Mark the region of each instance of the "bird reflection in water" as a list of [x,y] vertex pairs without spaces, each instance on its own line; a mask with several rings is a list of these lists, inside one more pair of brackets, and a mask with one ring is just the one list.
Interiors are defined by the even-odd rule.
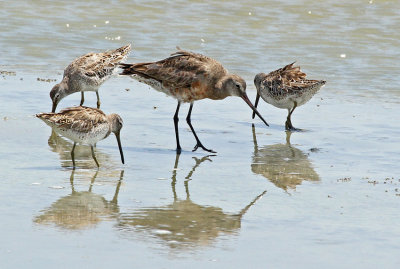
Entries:
[[[52,132],[48,140],[48,144],[53,152],[58,153],[61,161],[61,166],[64,168],[69,168],[73,166],[71,156],[71,148],[73,147],[73,143],[59,135],[52,130]],[[79,160],[79,167],[85,169],[97,168],[96,164],[93,161],[91,149],[89,145],[83,145],[77,144],[75,150],[75,160]],[[97,149],[96,154],[97,159],[102,163],[102,166],[107,168],[114,167],[118,166],[109,155]]]
[[121,171],[119,177],[113,198],[109,202],[102,196],[91,191],[99,171],[96,171],[92,178],[88,191],[76,191],[74,185],[74,180],[75,170],[72,170],[70,178],[71,188],[71,194],[61,198],[52,204],[49,208],[44,210],[42,214],[34,218],[34,222],[40,224],[54,224],[59,227],[66,229],[78,230],[79,229],[92,228],[98,223],[104,220],[117,218],[119,213],[119,208],[117,202],[118,195],[121,184],[123,178],[124,170]]
[[308,158],[308,155],[304,153],[299,149],[290,144],[290,140],[291,132],[286,132],[286,144],[278,144],[259,147],[257,142],[254,124],[252,128],[254,147],[253,160],[251,166],[252,172],[262,175],[278,187],[286,191],[290,189],[296,189],[296,186],[301,184],[303,180],[316,182],[320,180],[318,175],[313,168],[311,163]]
[[179,199],[175,189],[178,164],[180,155],[177,153],[173,170],[171,186],[174,199],[173,203],[165,206],[145,208],[139,209],[132,213],[120,215],[118,227],[122,232],[133,232],[133,236],[143,232],[147,235],[154,236],[162,240],[162,242],[172,249],[189,249],[197,247],[210,245],[220,236],[237,234],[241,226],[241,221],[243,216],[253,204],[267,192],[263,192],[254,199],[237,214],[224,213],[221,208],[213,206],[207,206],[196,204],[190,199],[189,186],[189,182],[193,174],[200,164],[206,161],[213,161],[209,158],[216,155],[209,155],[200,159],[193,157],[195,164],[191,170],[185,178],[184,184],[186,193],[186,199]]

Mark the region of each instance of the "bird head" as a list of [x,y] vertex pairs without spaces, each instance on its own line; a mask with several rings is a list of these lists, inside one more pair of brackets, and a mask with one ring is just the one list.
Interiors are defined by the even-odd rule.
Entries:
[[226,95],[231,96],[237,96],[242,98],[249,106],[260,118],[267,126],[269,126],[268,124],[253,105],[249,99],[246,93],[246,82],[240,76],[232,74],[229,74],[222,79],[220,83],[221,83],[221,89]]
[[260,73],[256,75],[254,79],[254,85],[255,85],[257,89],[257,91],[266,74],[264,73]]
[[121,144],[120,137],[120,130],[122,129],[123,125],[123,121],[121,117],[117,114],[112,114],[108,116],[110,121],[111,121],[111,131],[115,134],[117,141],[120,153],[122,163],[124,164],[124,157]]
[[52,112],[54,113],[58,104],[62,98],[63,99],[67,94],[66,93],[67,87],[68,87],[66,83],[65,83],[62,82],[55,85],[50,92],[50,97],[52,101]]

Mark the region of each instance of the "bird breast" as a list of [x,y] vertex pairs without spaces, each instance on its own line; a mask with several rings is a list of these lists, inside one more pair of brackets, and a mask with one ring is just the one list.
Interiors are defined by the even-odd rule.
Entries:
[[63,136],[68,138],[77,143],[93,145],[99,141],[103,140],[109,136],[111,132],[110,127],[108,124],[100,124],[97,126],[95,126],[88,131],[86,132],[70,128],[57,127],[53,127],[55,131]]

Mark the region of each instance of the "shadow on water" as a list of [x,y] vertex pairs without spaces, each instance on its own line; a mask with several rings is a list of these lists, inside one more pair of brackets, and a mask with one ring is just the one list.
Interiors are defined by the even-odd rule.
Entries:
[[[73,147],[73,143],[59,135],[52,130],[52,132],[48,140],[48,144],[52,151],[59,154],[60,161],[63,168],[72,168],[73,166],[72,162],[71,151]],[[76,168],[91,169],[97,169],[96,163],[94,161],[91,153],[91,149],[89,145],[83,145],[77,144],[74,152],[75,154]],[[114,167],[118,164],[107,154],[96,148],[95,150],[97,158],[99,162],[101,167]]]
[[119,191],[123,178],[124,170],[121,171],[114,195],[112,199],[108,201],[102,196],[98,194],[92,193],[93,185],[99,172],[97,170],[92,177],[88,191],[76,191],[74,185],[75,170],[72,170],[70,178],[71,188],[71,194],[61,198],[55,202],[47,209],[43,210],[42,214],[34,218],[34,222],[40,224],[54,224],[59,227],[66,229],[76,230],[80,229],[91,228],[103,220],[108,219],[113,219],[117,218],[119,211],[117,200]]
[[175,189],[178,164],[180,155],[177,153],[172,174],[172,180],[171,185],[173,196],[173,202],[165,206],[145,208],[139,209],[131,213],[125,213],[121,214],[117,228],[123,232],[125,237],[126,233],[130,233],[134,236],[144,233],[150,237],[155,237],[161,239],[166,245],[172,249],[189,249],[201,246],[207,246],[212,244],[220,235],[232,235],[237,234],[241,226],[241,221],[243,216],[253,204],[267,192],[265,191],[256,197],[239,212],[235,214],[224,213],[221,208],[212,206],[205,206],[194,203],[190,198],[189,187],[189,182],[195,171],[204,161],[213,161],[209,158],[216,155],[209,155],[199,159],[194,156],[195,164],[185,178],[184,184],[186,195],[185,199],[179,199]]
[[252,127],[254,150],[251,167],[252,172],[263,176],[266,178],[278,187],[286,191],[290,189],[296,189],[296,186],[301,184],[303,180],[310,181],[320,181],[319,175],[318,175],[313,168],[311,163],[308,159],[307,155],[299,149],[291,145],[290,142],[291,132],[286,132],[286,144],[277,144],[259,147],[257,142],[254,124]]

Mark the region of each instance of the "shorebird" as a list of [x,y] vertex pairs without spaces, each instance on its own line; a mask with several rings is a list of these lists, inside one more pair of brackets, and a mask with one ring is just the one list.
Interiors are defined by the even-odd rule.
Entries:
[[[294,67],[294,62],[282,68],[266,74],[264,73],[260,73],[255,76],[254,83],[257,89],[257,94],[255,102],[256,109],[261,95],[264,101],[276,107],[289,110],[285,126],[286,130],[291,131],[299,130],[294,128],[291,121],[291,116],[296,107],[300,106],[309,101],[312,97],[321,87],[325,85],[326,81],[320,80],[310,80],[306,79],[306,74],[301,71],[299,66]],[[253,119],[255,116],[253,112]]]
[[157,90],[175,98],[178,102],[174,117],[174,123],[177,147],[177,153],[181,152],[178,129],[178,113],[182,102],[191,104],[187,115],[186,120],[197,142],[193,150],[196,151],[199,147],[206,151],[215,153],[214,151],[203,146],[198,137],[191,123],[191,114],[194,101],[207,98],[215,100],[220,100],[230,96],[237,96],[242,98],[268,127],[267,123],[263,118],[249,100],[246,93],[246,83],[239,75],[231,74],[220,63],[213,59],[200,54],[179,50],[168,58],[155,62],[151,62],[131,64],[119,64],[123,70],[122,75],[130,75],[137,80],[147,84]]
[[42,120],[48,125],[57,133],[70,139],[74,142],[71,152],[71,156],[73,164],[73,168],[75,169],[75,165],[74,150],[77,143],[85,143],[90,145],[91,147],[92,156],[98,168],[99,164],[95,156],[93,146],[99,141],[108,137],[111,132],[115,134],[120,152],[122,164],[124,162],[124,158],[120,138],[120,131],[123,125],[122,118],[117,114],[113,114],[107,115],[99,109],[82,106],[77,107],[72,107],[64,109],[58,113],[40,113],[35,115]]
[[130,44],[117,49],[99,53],[89,53],[77,58],[71,63],[67,67],[64,71],[64,73],[62,81],[54,86],[50,92],[50,97],[52,100],[52,112],[55,112],[57,106],[61,99],[62,99],[66,96],[76,92],[81,92],[81,100],[80,105],[82,106],[84,102],[84,91],[95,91],[97,98],[97,108],[100,108],[100,100],[98,90],[102,83],[110,77],[117,66],[117,64],[126,58],[130,51],[131,47]]

